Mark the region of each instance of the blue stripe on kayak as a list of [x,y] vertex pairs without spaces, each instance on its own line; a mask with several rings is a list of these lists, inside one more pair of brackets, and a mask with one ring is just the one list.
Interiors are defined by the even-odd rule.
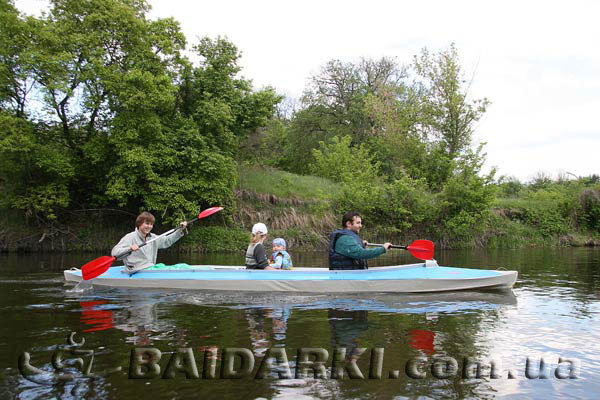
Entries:
[[178,271],[174,272],[155,270],[151,272],[142,271],[129,276],[120,272],[123,267],[113,267],[100,276],[103,278],[165,280],[183,279],[200,280],[332,280],[383,280],[400,279],[404,280],[425,279],[462,279],[491,277],[501,275],[500,271],[447,267],[425,267],[417,266],[413,268],[404,268],[397,270],[340,271],[276,271],[244,270],[214,270]]

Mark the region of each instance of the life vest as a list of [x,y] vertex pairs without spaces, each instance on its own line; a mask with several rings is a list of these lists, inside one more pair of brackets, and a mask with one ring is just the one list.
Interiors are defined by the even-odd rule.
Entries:
[[245,258],[245,264],[247,268],[252,269],[261,269],[268,265],[268,261],[265,256],[264,260],[257,260],[255,256],[255,250],[258,245],[265,246],[261,243],[252,243],[248,246]]
[[354,239],[360,246],[364,248],[364,244],[358,235],[353,231],[346,229],[335,230],[330,236],[329,247],[329,270],[347,270],[368,269],[367,261],[363,259],[354,259],[336,252],[335,247],[337,240],[343,235],[348,235],[354,238]]
[[283,250],[279,251],[277,251],[272,254],[273,263],[275,262],[278,255],[281,254],[283,257],[281,268],[282,269],[286,270],[293,269],[293,264],[291,258],[291,257],[287,251]]

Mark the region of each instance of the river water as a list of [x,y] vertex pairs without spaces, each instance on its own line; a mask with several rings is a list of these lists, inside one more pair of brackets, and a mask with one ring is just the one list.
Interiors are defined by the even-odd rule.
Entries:
[[[2,323],[0,327],[0,398],[39,399],[203,398],[349,399],[436,398],[596,398],[600,392],[600,249],[579,248],[435,252],[439,265],[516,269],[520,275],[513,291],[478,292],[414,295],[329,295],[116,289],[96,287],[83,289],[64,284],[62,270],[80,266],[101,254],[0,255],[0,302]],[[160,262],[173,263],[239,265],[243,254],[182,255],[160,254]],[[316,266],[324,264],[325,253],[294,253],[295,265]],[[398,251],[386,254],[370,265],[390,265],[415,262],[405,253]]]

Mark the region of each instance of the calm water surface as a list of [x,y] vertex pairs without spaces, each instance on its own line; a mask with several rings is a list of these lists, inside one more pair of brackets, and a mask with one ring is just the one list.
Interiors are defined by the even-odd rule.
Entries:
[[[275,398],[279,399],[414,398],[596,398],[600,392],[600,249],[554,249],[436,252],[439,265],[517,269],[520,275],[514,290],[507,292],[464,292],[430,295],[290,295],[275,293],[248,293],[94,288],[82,290],[64,284],[62,270],[79,266],[101,254],[0,255],[0,304],[3,322],[0,326],[1,398],[36,399],[116,399],[152,396],[159,399],[192,398]],[[327,352],[326,379],[295,375],[298,350],[312,348]],[[160,254],[160,261],[233,265],[241,263],[240,254],[194,255]],[[234,356],[233,370],[243,372],[252,357],[255,368],[239,379],[223,379],[221,374],[225,348],[247,349],[245,365],[241,365],[242,356]],[[160,372],[148,367],[132,368],[132,352],[143,347],[160,350]],[[295,265],[316,266],[324,263],[325,253],[295,253]],[[348,379],[347,372],[353,370],[348,358],[340,357],[342,347],[349,354],[366,348],[355,364],[365,379]],[[414,262],[407,254],[393,251],[370,265],[389,265]],[[489,378],[489,367],[479,379],[470,365],[476,361],[489,365],[488,360],[496,360],[496,379]],[[24,352],[29,353],[29,365],[47,372],[24,377],[18,366]],[[332,365],[337,353],[345,378],[331,379]],[[193,378],[192,356],[201,379],[187,379],[186,372]],[[286,356],[293,378],[285,378],[287,370],[282,355]],[[74,379],[57,382],[55,376],[69,374]],[[130,369],[142,375],[142,379],[130,379]],[[207,379],[214,363],[216,379]],[[257,372],[263,371],[264,379],[256,379]],[[90,379],[92,372],[101,375]]]

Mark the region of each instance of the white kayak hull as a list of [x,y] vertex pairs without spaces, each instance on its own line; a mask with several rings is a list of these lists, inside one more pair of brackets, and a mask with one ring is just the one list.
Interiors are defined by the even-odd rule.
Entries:
[[[355,293],[418,293],[486,289],[511,289],[517,278],[517,271],[507,271],[444,267],[440,267],[434,262],[388,267],[377,267],[366,270],[355,270],[333,271],[323,268],[298,268],[290,271],[272,270],[249,270],[244,267],[228,266],[194,266],[190,269],[154,270],[143,270],[132,275],[127,274],[123,267],[111,267],[106,272],[92,280],[94,285],[129,288],[197,289],[206,290],[220,290],[272,292]],[[82,280],[81,269],[64,270],[65,281],[78,282]]]

